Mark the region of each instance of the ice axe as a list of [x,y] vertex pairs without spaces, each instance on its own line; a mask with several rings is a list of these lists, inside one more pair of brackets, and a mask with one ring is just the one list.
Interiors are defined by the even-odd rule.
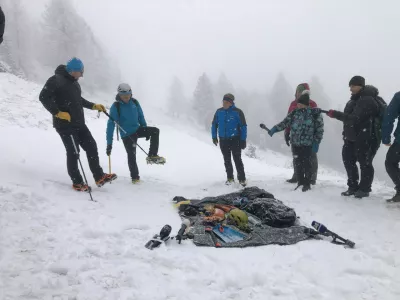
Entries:
[[270,129],[267,128],[265,124],[261,123],[260,126],[261,128],[265,130],[269,133],[270,133]]
[[[347,239],[342,238],[342,237],[335,233],[327,229],[327,227],[319,222],[313,221],[312,223],[312,227],[313,227],[321,234],[328,237],[329,236],[333,238],[333,239],[332,243],[339,244],[343,244],[351,248],[354,248],[355,244],[355,243]],[[335,241],[337,240],[341,241],[339,242]]]

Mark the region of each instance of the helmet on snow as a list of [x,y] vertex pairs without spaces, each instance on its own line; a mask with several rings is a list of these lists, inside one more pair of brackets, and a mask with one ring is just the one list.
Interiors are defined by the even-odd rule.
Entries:
[[132,94],[132,91],[130,85],[126,83],[123,83],[119,84],[119,85],[117,89],[118,93],[118,94],[125,95]]
[[236,208],[231,210],[228,215],[228,219],[234,223],[238,228],[243,230],[247,228],[248,226],[248,217],[246,213],[242,210]]

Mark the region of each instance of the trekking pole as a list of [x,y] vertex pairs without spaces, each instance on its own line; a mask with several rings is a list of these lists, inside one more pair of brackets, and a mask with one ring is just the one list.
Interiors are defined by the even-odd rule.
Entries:
[[108,156],[109,160],[109,174],[111,174],[111,156],[110,155]]
[[[127,132],[119,125],[117,121],[116,121],[105,111],[103,111],[110,120],[114,122],[119,129],[124,133],[127,134]],[[131,136],[127,136],[132,140],[132,142],[136,143],[136,144],[148,157],[148,153],[138,144],[137,145],[137,141],[135,141]]]
[[94,201],[91,193],[91,189],[88,184],[84,170],[81,162],[79,153],[77,148],[72,134],[70,135],[72,140],[76,155],[77,155],[78,159],[79,162],[81,167],[85,182],[88,187],[88,190],[90,195],[91,201]]

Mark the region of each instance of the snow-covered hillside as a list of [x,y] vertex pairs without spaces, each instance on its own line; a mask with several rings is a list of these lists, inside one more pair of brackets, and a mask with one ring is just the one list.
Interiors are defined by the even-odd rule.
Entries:
[[[264,152],[261,160],[245,158],[244,162],[250,186],[256,185],[267,190],[296,210],[304,223],[309,224],[314,220],[322,222],[332,230],[356,242],[356,249],[348,249],[323,241],[306,241],[290,246],[268,246],[255,248],[233,249],[199,248],[186,240],[179,245],[175,241],[154,251],[147,250],[143,245],[166,224],[170,224],[176,233],[181,222],[170,201],[175,196],[200,197],[230,192],[235,188],[223,186],[225,175],[220,150],[212,144],[207,134],[168,118],[142,101],[144,112],[149,124],[161,128],[160,153],[168,159],[165,166],[149,166],[145,164],[145,154],[138,152],[139,170],[144,183],[136,186],[130,184],[125,150],[121,142],[114,142],[112,157],[112,171],[120,175],[118,180],[100,189],[95,187],[83,151],[82,160],[96,203],[89,201],[89,195],[72,191],[65,164],[65,151],[58,134],[53,130],[49,116],[38,100],[39,86],[6,74],[0,74],[0,121],[1,153],[0,168],[2,172],[0,187],[0,299],[64,299],[89,300],[206,299],[303,299],[400,299],[400,206],[386,204],[384,198],[393,194],[390,188],[375,184],[372,197],[361,200],[340,197],[340,192],[346,187],[344,177],[321,168],[318,185],[310,192],[293,191],[294,186],[283,182],[291,175],[290,158]],[[108,172],[108,162],[105,153],[105,138],[106,116],[97,117],[97,112],[85,110],[88,124],[98,144],[102,166]],[[140,145],[148,151],[148,142],[140,140]]]

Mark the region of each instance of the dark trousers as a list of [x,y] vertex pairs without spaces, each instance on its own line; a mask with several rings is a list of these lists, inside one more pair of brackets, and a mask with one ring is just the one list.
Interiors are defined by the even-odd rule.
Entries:
[[294,159],[294,168],[296,173],[296,177],[299,185],[311,185],[312,169],[312,147],[310,146],[292,146],[293,155]]
[[143,138],[150,139],[150,143],[149,156],[155,156],[158,154],[159,142],[159,129],[155,127],[140,127],[136,132],[128,137],[122,138],[127,154],[128,160],[128,164],[132,180],[133,179],[140,179],[136,158],[137,138]]
[[400,193],[400,171],[399,167],[400,157],[400,145],[395,142],[389,149],[386,156],[385,164],[386,170],[388,174],[392,180],[395,185],[395,190]]
[[90,169],[92,173],[95,180],[96,181],[100,180],[104,174],[103,170],[99,163],[99,159],[97,145],[91,133],[86,125],[79,128],[63,130],[57,130],[63,142],[66,149],[67,165],[68,173],[74,185],[75,184],[82,184],[83,180],[78,167],[78,158],[71,138],[71,134],[73,137],[79,153],[81,147],[86,153]]
[[[342,156],[344,165],[347,173],[348,179],[347,184],[350,189],[356,190],[360,190],[364,192],[371,192],[371,188],[374,177],[374,168],[372,163],[375,155],[379,146],[377,142],[371,141],[366,140],[357,142],[345,141],[342,151]],[[361,179],[360,181],[359,171],[357,165],[357,161],[359,163],[361,172]]]
[[[317,153],[313,152],[312,151],[311,158],[311,183],[315,183],[317,179],[318,171],[318,160]],[[297,180],[296,173],[297,175],[296,168],[295,159],[293,156],[293,164],[294,172],[292,178]],[[293,153],[293,144],[291,148],[292,150],[292,155]]]
[[243,162],[242,163],[241,155],[240,138],[234,138],[232,139],[220,139],[220,147],[224,160],[225,167],[228,179],[234,179],[233,172],[233,168],[231,158],[232,155],[235,164],[239,182],[240,181],[245,181],[246,179]]

